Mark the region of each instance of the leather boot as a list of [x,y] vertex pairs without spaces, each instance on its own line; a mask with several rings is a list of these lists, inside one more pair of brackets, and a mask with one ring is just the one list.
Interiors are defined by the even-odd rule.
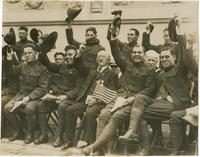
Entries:
[[65,128],[64,127],[64,121],[65,123],[64,118],[65,118],[63,113],[63,109],[61,110],[60,111],[58,107],[59,119],[58,130],[58,134],[56,139],[53,145],[53,147],[57,148],[58,147],[62,146],[63,142],[63,136]]
[[142,119],[139,124],[139,128],[137,129],[139,129],[140,137],[141,141],[140,142],[142,149],[140,149],[137,153],[137,155],[144,156],[149,155],[150,153],[150,135],[148,130],[148,126],[146,120]]
[[184,130],[184,128],[181,123],[176,123],[175,121],[171,120],[170,123],[170,130],[171,146],[171,155],[176,154],[174,155],[178,155],[179,154],[182,142],[182,130]]
[[105,145],[108,140],[111,138],[116,131],[118,127],[115,123],[115,122],[110,121],[106,126],[101,134],[92,145],[86,147],[81,150],[83,154],[88,155],[92,153],[93,153],[99,149],[104,145]]
[[25,138],[24,143],[27,144],[31,143],[33,141],[35,128],[36,124],[36,114],[35,113],[31,113],[26,115],[27,123],[27,136]]
[[24,137],[24,133],[21,126],[20,127],[20,122],[18,118],[15,114],[16,113],[11,113],[9,114],[10,113],[6,114],[6,116],[9,122],[15,131],[11,137],[9,137],[9,141],[14,141],[19,139],[23,139]]
[[137,108],[132,108],[130,119],[130,120],[129,128],[125,135],[119,137],[118,139],[120,142],[131,143],[139,143],[139,137],[137,133],[138,127],[138,125],[140,121],[140,116],[141,118],[142,112]]
[[45,113],[39,113],[38,116],[39,125],[40,131],[41,134],[40,134],[39,138],[34,141],[35,144],[39,144],[46,143],[48,142],[47,127],[47,122],[48,124],[47,119],[47,114]]

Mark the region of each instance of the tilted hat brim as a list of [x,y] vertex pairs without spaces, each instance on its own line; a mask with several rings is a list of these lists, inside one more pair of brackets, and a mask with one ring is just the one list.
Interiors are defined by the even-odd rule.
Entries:
[[2,56],[7,56],[7,53],[11,53],[11,49],[8,45],[4,45],[6,46],[2,47]]
[[122,10],[114,10],[116,11],[112,11],[111,14],[114,15],[120,15],[121,17],[122,13]]
[[9,33],[7,33],[4,37],[4,41],[9,45],[15,45],[16,43],[16,36],[13,28],[10,28]]
[[69,8],[67,12],[68,17],[64,20],[67,21],[65,22],[73,20],[79,15],[82,10],[82,8],[78,9],[75,9]]
[[54,31],[55,32],[50,33],[47,37],[44,38],[42,44],[40,46],[40,52],[43,53],[48,53],[54,46],[56,42],[58,37],[58,33]]
[[39,34],[37,29],[33,28],[32,30],[31,28],[30,35],[31,39],[35,42],[37,43],[38,42],[38,38]]

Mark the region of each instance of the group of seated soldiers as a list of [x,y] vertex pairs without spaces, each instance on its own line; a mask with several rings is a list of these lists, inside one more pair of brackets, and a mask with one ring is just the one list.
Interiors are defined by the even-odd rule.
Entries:
[[[170,120],[170,132],[171,154],[175,155],[179,153],[185,141],[184,140],[186,126],[182,120],[179,126],[174,111],[185,111],[183,115],[184,117],[187,108],[197,105],[197,96],[192,99],[191,88],[197,89],[198,66],[197,61],[194,56],[194,36],[191,34],[186,37],[182,31],[182,26],[180,18],[174,17],[170,22],[169,27],[163,30],[163,34],[164,44],[155,46],[150,44],[150,35],[155,27],[151,24],[148,24],[142,38],[142,46],[138,45],[139,31],[134,28],[130,29],[127,36],[128,43],[121,42],[118,38],[121,16],[121,12],[115,12],[113,22],[109,27],[107,34],[107,38],[110,44],[112,55],[116,64],[111,66],[109,53],[101,46],[97,36],[97,30],[93,27],[86,28],[85,43],[78,43],[73,37],[73,33],[72,26],[73,18],[66,20],[67,25],[66,34],[67,40],[69,44],[65,47],[64,52],[56,52],[54,56],[55,62],[51,62],[46,54],[52,49],[58,35],[55,31],[48,35],[44,36],[35,29],[37,36],[31,41],[27,40],[28,30],[24,25],[19,28],[19,36],[20,40],[12,45],[5,35],[4,39],[9,44],[3,47],[2,98],[2,132],[4,129],[4,121],[7,120],[13,129],[13,133],[9,138],[10,142],[19,139],[23,139],[26,144],[33,142],[39,144],[48,142],[47,127],[48,129],[48,114],[56,109],[59,115],[57,133],[57,137],[53,145],[55,147],[61,147],[62,150],[75,146],[77,118],[82,117],[81,127],[84,132],[82,139],[86,143],[86,147],[81,148],[82,153],[88,155],[93,154],[102,154],[102,148],[116,137],[117,130],[125,123],[129,124],[126,134],[118,137],[119,141],[127,143],[140,143],[141,148],[138,152],[139,155],[149,155],[151,151],[148,124],[154,129],[159,129],[162,121],[166,120]],[[94,95],[97,86],[106,88],[117,93],[109,102]],[[20,112],[25,113],[27,128],[25,137],[20,120]],[[120,97],[123,98],[119,107],[113,108]],[[34,139],[37,126],[40,130],[40,136]]]

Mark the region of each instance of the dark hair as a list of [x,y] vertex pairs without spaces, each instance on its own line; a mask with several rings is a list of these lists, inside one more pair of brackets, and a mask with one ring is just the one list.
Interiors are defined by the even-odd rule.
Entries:
[[86,34],[88,31],[92,31],[96,36],[97,32],[97,31],[95,27],[90,27],[86,29]]
[[23,51],[21,52],[24,52],[24,48],[30,47],[35,51],[39,52],[39,48],[36,44],[32,43],[28,43],[24,45],[21,50]]
[[74,45],[67,45],[64,50],[67,51],[71,49],[76,50],[76,52],[78,48]]
[[139,36],[139,31],[137,29],[133,28],[129,29],[135,31],[135,35],[138,36]]
[[56,56],[61,55],[64,57],[64,54],[61,52],[57,52],[54,54],[54,58],[56,58]]
[[163,32],[168,31],[168,28],[167,27],[163,29]]
[[20,26],[18,30],[26,30],[24,31],[28,32],[28,28],[25,26]]
[[164,47],[161,49],[161,53],[163,51],[170,51],[170,54],[173,55],[177,56],[177,52],[179,51],[178,47],[175,45],[174,45],[170,47]]

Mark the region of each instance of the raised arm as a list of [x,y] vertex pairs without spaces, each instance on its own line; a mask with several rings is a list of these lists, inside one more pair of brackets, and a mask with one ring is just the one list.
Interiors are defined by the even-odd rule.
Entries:
[[15,66],[15,61],[13,60],[14,56],[13,52],[9,53],[7,53],[7,56],[4,62],[5,64],[5,72],[10,75],[15,76],[20,74],[22,64],[16,65]]
[[38,58],[39,62],[45,66],[46,68],[47,66],[47,69],[51,72],[55,73],[59,73],[59,68],[61,67],[56,64],[51,62],[50,61],[47,55],[48,54],[41,53],[43,54],[40,54]]
[[82,44],[74,39],[73,31],[70,23],[69,25],[68,23],[66,31],[66,36],[68,43],[68,44],[77,46],[79,49],[80,45]]
[[111,50],[112,55],[116,63],[120,68],[122,73],[125,73],[126,68],[128,65],[128,63],[125,59],[121,54],[120,49],[118,42],[118,40],[116,39],[112,40],[110,40],[110,44]]

